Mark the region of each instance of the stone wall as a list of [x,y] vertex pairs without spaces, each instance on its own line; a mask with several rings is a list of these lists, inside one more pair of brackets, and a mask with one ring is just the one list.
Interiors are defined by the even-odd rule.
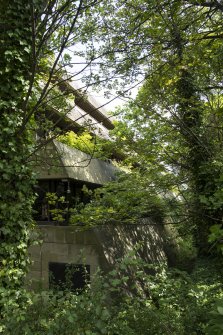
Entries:
[[27,279],[32,281],[31,286],[33,288],[40,284],[44,288],[48,288],[49,284],[49,272],[48,268],[49,262],[67,263],[74,264],[86,264],[90,265],[91,272],[91,276],[93,275],[99,266],[100,261],[99,258],[100,257],[96,251],[96,246],[97,242],[94,237],[91,231],[78,232],[74,227],[52,226],[40,226],[38,229],[40,233],[40,237],[42,240],[41,244],[30,247],[30,252],[32,263]]
[[33,288],[40,284],[44,288],[48,288],[49,284],[49,262],[76,264],[83,264],[90,265],[90,272],[91,278],[97,270],[99,268],[106,272],[113,268],[118,258],[122,258],[138,244],[141,243],[142,247],[138,252],[138,256],[144,259],[148,263],[166,262],[167,258],[165,252],[164,231],[160,225],[156,225],[148,219],[137,225],[105,226],[78,232],[77,228],[70,226],[39,226],[38,230],[43,243],[30,247],[30,252],[32,263],[27,279],[32,281],[31,286]]

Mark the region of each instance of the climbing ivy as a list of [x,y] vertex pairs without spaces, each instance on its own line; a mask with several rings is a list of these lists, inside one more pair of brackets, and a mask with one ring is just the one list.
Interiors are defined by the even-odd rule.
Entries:
[[[95,4],[88,0],[74,1],[52,0],[48,1],[38,0],[29,1],[21,0],[6,0],[0,2],[0,79],[1,83],[0,92],[0,128],[1,132],[0,141],[0,229],[0,288],[8,292],[22,286],[29,262],[27,251],[30,241],[30,235],[32,231],[32,206],[34,199],[33,187],[35,180],[30,163],[32,154],[59,134],[57,123],[62,120],[74,106],[74,94],[63,87],[67,75],[65,68],[71,60],[65,51],[67,47],[77,43],[86,41],[86,37],[89,33],[88,22],[84,23],[82,19],[84,11],[88,11]],[[49,120],[46,113],[52,110],[59,114],[58,120]],[[35,131],[39,131],[41,140],[33,143]],[[82,54],[74,51],[75,56]]]
[[[0,26],[2,27],[0,31],[0,49],[1,53],[0,68],[0,94],[1,98],[0,105],[0,127],[1,131],[0,142],[0,151],[1,155],[0,166],[0,237],[1,241],[0,246],[0,285],[1,291],[17,288],[23,281],[29,260],[27,254],[27,249],[30,239],[30,232],[32,225],[32,206],[34,197],[32,189],[33,183],[33,175],[31,170],[25,159],[30,153],[32,146],[29,133],[26,131],[20,136],[17,131],[21,125],[22,121],[28,110],[24,108],[24,101],[27,90],[31,57],[31,29],[29,24],[31,10],[30,3],[24,0],[9,0],[0,2]],[[25,27],[24,22],[28,22]]]

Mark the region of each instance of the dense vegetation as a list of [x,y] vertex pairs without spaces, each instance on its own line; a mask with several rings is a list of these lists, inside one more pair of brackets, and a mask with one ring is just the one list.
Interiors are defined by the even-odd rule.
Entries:
[[[1,316],[0,331],[4,334],[30,334],[83,334],[87,335],[104,334],[214,334],[219,335],[223,333],[223,311],[222,294],[222,224],[223,202],[222,111],[222,20],[223,6],[220,1],[158,1],[67,0],[37,1],[3,0],[0,4],[0,48],[1,52],[0,71],[0,129],[1,174],[0,183],[0,302]],[[164,266],[157,268],[152,277],[147,264],[143,264],[132,255],[120,263],[119,268],[104,277],[98,273],[90,289],[80,295],[67,292],[51,292],[29,293],[24,290],[23,286],[28,264],[27,249],[31,242],[33,190],[34,178],[29,162],[33,153],[54,138],[60,136],[63,141],[77,142],[75,135],[65,136],[53,121],[47,118],[47,109],[57,109],[63,119],[73,106],[73,95],[60,88],[65,79],[81,75],[86,85],[105,86],[107,90],[116,89],[119,96],[128,96],[130,103],[118,110],[119,120],[113,133],[113,145],[117,151],[121,151],[129,173],[120,176],[118,183],[111,183],[95,193],[90,204],[73,213],[73,224],[84,220],[88,225],[125,222],[134,224],[144,217],[149,216],[165,225],[173,225],[184,247],[181,256],[183,261],[189,250],[197,250],[198,257],[194,267],[189,267],[191,274]],[[135,100],[128,94],[128,87],[135,79],[143,83]],[[86,56],[86,63],[84,67],[71,73],[71,67],[77,56]],[[90,153],[95,152],[95,146],[85,133],[81,138],[88,141]],[[130,264],[135,270],[135,278],[129,278],[125,271]],[[46,135],[33,141],[35,131]],[[132,282],[138,283],[135,287],[131,287]],[[83,51],[77,47],[83,44]]]
[[183,211],[177,212],[172,216],[175,222],[183,220],[188,228],[192,230],[200,252],[204,253],[208,248],[208,237],[210,227],[214,226],[221,239],[222,201],[222,98],[222,72],[221,63],[222,43],[220,37],[222,33],[222,6],[216,1],[205,2],[185,1],[162,1],[158,4],[152,1],[148,2],[144,1],[121,1],[117,4],[110,2],[103,9],[106,13],[106,25],[100,22],[103,28],[95,38],[96,43],[102,40],[98,51],[104,55],[104,64],[116,69],[120,75],[125,77],[125,86],[127,81],[141,75],[144,81],[137,98],[121,111],[123,123],[116,129],[120,144],[144,171],[155,180],[157,190],[164,192],[172,191],[178,198],[178,206],[183,204]]
[[[145,264],[134,256],[132,251],[125,259],[117,261],[116,269],[106,275],[99,273],[95,275],[90,287],[80,294],[71,293],[69,289],[62,291],[41,291],[36,293],[19,291],[17,302],[10,300],[4,312],[4,317],[0,330],[7,335],[13,334],[15,329],[18,335],[29,335],[33,334],[40,335],[49,334],[84,335],[98,335],[102,334],[113,335],[117,334],[130,335],[167,335],[171,334],[180,335],[195,334],[218,335],[222,334],[222,300],[217,302],[216,299],[222,299],[222,269],[219,265],[202,260],[195,269],[192,276],[175,269],[168,269],[164,264],[157,266]],[[134,277],[129,277],[129,267],[133,271]],[[150,274],[153,269],[156,273]]]

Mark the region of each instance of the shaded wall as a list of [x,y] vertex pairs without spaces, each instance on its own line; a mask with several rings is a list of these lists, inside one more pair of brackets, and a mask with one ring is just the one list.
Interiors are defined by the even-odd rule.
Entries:
[[137,251],[137,256],[141,257],[145,262],[154,264],[167,261],[165,250],[164,232],[162,226],[154,224],[151,220],[148,219],[137,225],[104,226],[79,232],[76,227],[68,226],[39,226],[38,228],[42,242],[40,245],[30,247],[30,252],[33,263],[29,271],[28,279],[32,279],[32,288],[41,283],[44,288],[48,288],[49,282],[49,263],[53,262],[75,264],[83,264],[90,265],[90,272],[91,278],[99,267],[106,272],[114,267],[118,258],[122,258],[138,244],[142,245],[141,249]]

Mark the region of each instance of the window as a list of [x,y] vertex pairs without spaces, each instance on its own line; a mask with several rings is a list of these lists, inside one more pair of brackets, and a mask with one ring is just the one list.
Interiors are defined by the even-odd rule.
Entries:
[[54,262],[50,262],[49,265],[49,286],[52,290],[52,288],[65,289],[69,289],[76,292],[83,290],[85,288],[86,284],[90,282],[90,265],[76,264],[60,263]]

